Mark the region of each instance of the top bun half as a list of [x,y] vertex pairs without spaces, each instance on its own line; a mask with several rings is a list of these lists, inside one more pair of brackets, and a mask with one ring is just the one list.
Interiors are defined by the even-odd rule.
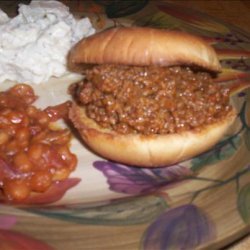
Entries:
[[108,29],[81,40],[69,53],[68,62],[69,69],[73,71],[78,71],[96,64],[116,64],[140,66],[151,66],[149,65],[162,66],[191,65],[202,67],[210,71],[220,72],[221,67],[215,51],[210,45],[200,38],[183,32],[175,31],[169,31],[161,29],[157,29],[142,27],[120,27]]

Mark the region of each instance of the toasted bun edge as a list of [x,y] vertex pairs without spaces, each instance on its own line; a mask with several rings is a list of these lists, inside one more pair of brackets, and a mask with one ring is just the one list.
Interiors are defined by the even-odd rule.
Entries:
[[94,152],[107,159],[129,165],[147,167],[155,167],[171,165],[175,163],[180,162],[193,157],[206,151],[218,142],[224,135],[236,117],[236,113],[234,109],[224,118],[219,122],[204,126],[199,132],[195,131],[186,131],[181,133],[162,135],[153,135],[127,134],[125,135],[114,132],[108,129],[104,129],[99,126],[92,120],[86,116],[84,108],[77,105],[78,104],[73,104],[69,114],[70,118],[83,140]]

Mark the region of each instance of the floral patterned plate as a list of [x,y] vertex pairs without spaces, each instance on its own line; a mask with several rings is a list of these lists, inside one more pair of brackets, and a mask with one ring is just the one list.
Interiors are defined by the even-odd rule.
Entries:
[[[130,167],[105,160],[92,153],[75,137],[72,142],[72,151],[77,154],[79,163],[76,170],[68,180],[54,184],[46,193],[32,197],[22,206],[2,204],[0,208],[0,249],[20,250],[25,249],[150,249],[214,249],[226,246],[249,232],[250,214],[250,92],[250,36],[233,27],[191,10],[185,10],[161,1],[114,1],[112,5],[110,1],[78,2],[77,6],[71,6],[77,15],[87,14],[99,30],[110,26],[121,25],[129,26],[136,25],[186,31],[201,36],[215,47],[224,69],[219,76],[218,82],[231,85],[232,102],[238,110],[237,120],[228,135],[210,150],[190,160],[171,166],[153,169]],[[37,105],[42,107],[62,102],[70,97],[65,94],[69,84],[79,79],[78,75],[71,74],[59,79],[53,79],[39,86],[34,86],[39,98]],[[1,89],[6,88],[15,83],[6,82]]]

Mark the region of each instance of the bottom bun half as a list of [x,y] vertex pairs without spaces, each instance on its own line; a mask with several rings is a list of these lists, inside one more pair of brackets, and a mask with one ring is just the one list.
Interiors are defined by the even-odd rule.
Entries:
[[108,129],[103,129],[95,122],[86,116],[84,108],[77,105],[78,104],[73,104],[69,116],[75,127],[79,132],[83,140],[90,149],[101,156],[110,160],[129,165],[147,167],[157,167],[169,165],[183,161],[206,151],[218,142],[224,135],[233,122],[236,116],[234,109],[224,118],[218,122],[204,126],[200,131],[187,131],[179,133],[162,135],[121,134],[119,134]]

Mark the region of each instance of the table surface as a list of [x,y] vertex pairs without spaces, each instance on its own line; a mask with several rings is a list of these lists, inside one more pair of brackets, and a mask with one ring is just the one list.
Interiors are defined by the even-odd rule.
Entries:
[[[218,18],[231,24],[235,25],[248,32],[250,32],[250,0],[168,0],[168,2],[173,2],[182,6],[186,8],[190,7],[199,11],[201,11],[212,16],[213,17]],[[0,6],[4,11],[8,11],[9,14],[13,16],[16,12],[16,8],[19,3],[28,3],[30,0],[11,0],[13,1],[5,0],[0,0]],[[72,0],[60,0],[65,3],[69,2],[72,7]],[[82,0],[74,0],[76,7],[78,2]],[[89,0],[84,0],[87,1]]]
[[[208,14],[212,17],[219,19],[228,23],[236,26],[247,32],[250,32],[250,1],[246,0],[170,0],[167,2],[173,2],[185,8],[189,7],[202,12]],[[22,2],[24,3],[28,3],[28,0],[16,1],[6,1],[0,0],[0,8],[9,13],[10,16],[14,16],[18,3]],[[234,250],[239,250],[250,249],[250,235],[240,240],[227,249]],[[64,0],[63,2],[65,3],[68,2]],[[77,0],[76,2],[81,0]]]
[[[235,25],[248,32],[250,32],[250,0],[164,0],[169,2],[173,2],[185,8],[190,7],[199,11],[201,11],[213,17],[218,18],[222,20],[227,22],[227,23]],[[13,1],[5,0],[0,0],[0,8],[9,13],[12,17],[15,15],[18,3],[27,3],[31,0],[11,0]],[[78,2],[80,2],[83,0],[60,0],[72,7],[73,6],[78,6]],[[86,2],[90,0],[84,0]]]

